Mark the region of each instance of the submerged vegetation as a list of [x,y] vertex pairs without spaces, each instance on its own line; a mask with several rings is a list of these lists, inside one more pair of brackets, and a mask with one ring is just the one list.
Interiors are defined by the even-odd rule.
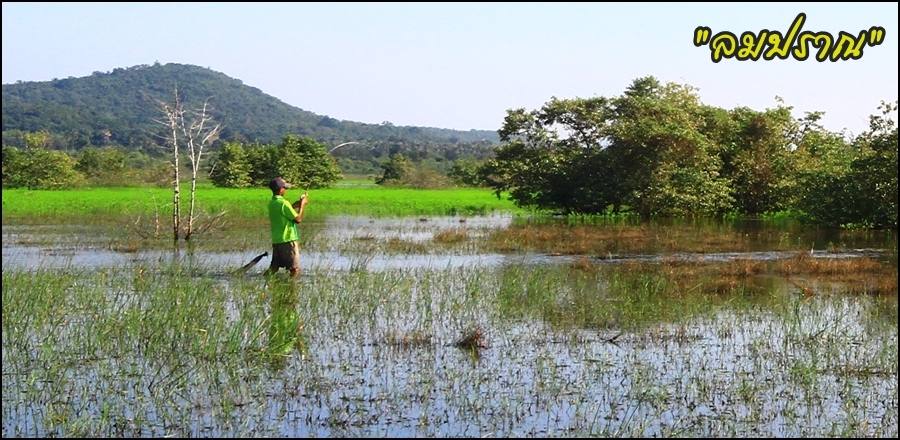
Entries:
[[[816,284],[814,298],[779,277],[758,277],[759,269],[748,261],[705,265],[674,263],[591,267],[506,265],[498,268],[367,271],[310,271],[295,284],[283,278],[229,278],[191,264],[131,265],[93,271],[3,270],[3,431],[5,436],[468,435],[662,435],[895,436],[897,432],[897,288],[888,296],[845,296],[855,283]],[[825,272],[858,272],[874,278],[896,276],[880,263],[862,260]],[[800,259],[769,265],[770,271],[809,275],[823,270]],[[717,274],[732,278],[737,283],[724,289]]]
[[731,252],[843,249],[860,240],[876,243],[883,247],[896,248],[896,234],[892,231],[884,231],[811,229],[798,224],[781,226],[756,222],[703,221],[687,222],[603,222],[595,224],[544,221],[534,222],[519,222],[508,227],[491,231],[487,238],[487,247],[499,251],[525,250],[567,255],[589,255],[603,257],[625,254],[685,252],[698,253]]
[[[248,223],[174,252],[151,241],[120,242],[108,226],[19,226],[5,228],[2,288],[3,436],[664,436],[897,436],[897,268],[895,235],[873,231],[820,231],[735,223],[647,223],[466,217],[417,216],[409,218],[332,218],[304,223],[300,280],[259,276],[268,259],[244,272],[234,270],[268,246],[265,225]],[[101,256],[101,246],[123,246]]]

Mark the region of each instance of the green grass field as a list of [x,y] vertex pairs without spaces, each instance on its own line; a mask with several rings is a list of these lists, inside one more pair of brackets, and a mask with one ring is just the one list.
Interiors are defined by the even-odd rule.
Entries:
[[[505,198],[499,199],[488,189],[462,188],[431,190],[396,188],[369,187],[361,186],[310,190],[310,203],[307,208],[307,216],[340,215],[400,216],[425,215],[481,215],[495,212],[520,213],[524,211]],[[2,214],[4,221],[52,220],[55,216],[64,219],[113,216],[117,214],[138,215],[154,215],[158,209],[160,215],[171,215],[172,190],[165,188],[129,188],[83,188],[59,191],[47,190],[6,189],[2,191]],[[266,217],[265,206],[272,194],[266,189],[235,189],[204,186],[197,190],[197,210],[213,214],[225,210],[233,218],[249,218]],[[189,185],[182,188],[182,210],[186,213],[189,201]],[[303,190],[291,188],[286,195],[291,202],[298,198]]]

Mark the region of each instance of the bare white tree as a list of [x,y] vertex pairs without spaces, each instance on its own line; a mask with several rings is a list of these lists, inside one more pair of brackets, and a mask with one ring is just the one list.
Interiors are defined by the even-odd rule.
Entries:
[[172,161],[174,173],[173,178],[173,227],[174,241],[178,242],[180,227],[180,186],[179,163],[179,143],[178,134],[180,125],[183,125],[184,115],[183,105],[180,101],[177,88],[174,89],[174,104],[170,105],[169,103],[158,100],[158,104],[163,115],[163,119],[155,121],[165,127],[172,134],[164,137],[165,141],[166,147],[172,151]]
[[209,112],[209,100],[207,99],[199,110],[191,111],[191,120],[187,123],[182,122],[181,127],[188,146],[191,169],[191,188],[190,205],[187,229],[184,239],[189,241],[194,231],[196,188],[197,177],[201,162],[204,147],[209,145],[217,139],[221,129],[221,124],[215,124]]
[[155,121],[166,127],[171,134],[164,137],[167,149],[172,150],[172,162],[174,170],[173,181],[173,227],[174,241],[178,240],[182,229],[180,203],[179,142],[186,144],[191,165],[191,186],[189,215],[184,236],[184,240],[190,240],[194,232],[196,197],[196,183],[204,148],[216,140],[221,130],[221,124],[216,124],[210,113],[209,99],[205,102],[202,107],[196,110],[186,111],[181,101],[176,87],[174,94],[175,99],[174,104],[158,101],[161,111],[164,115],[163,119]]

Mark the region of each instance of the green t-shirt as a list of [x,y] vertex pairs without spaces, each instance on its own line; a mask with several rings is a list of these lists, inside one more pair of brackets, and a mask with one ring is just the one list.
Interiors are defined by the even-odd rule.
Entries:
[[268,209],[271,227],[272,244],[277,244],[291,242],[299,239],[299,235],[294,218],[298,215],[290,203],[281,196],[273,196],[268,205]]

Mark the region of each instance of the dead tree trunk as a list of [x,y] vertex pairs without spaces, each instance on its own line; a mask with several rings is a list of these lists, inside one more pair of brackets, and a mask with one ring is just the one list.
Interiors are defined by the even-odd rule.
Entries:
[[196,188],[197,177],[201,162],[204,147],[214,141],[218,136],[221,126],[219,123],[212,127],[212,118],[209,114],[208,99],[201,109],[194,112],[193,119],[190,126],[182,125],[186,137],[189,150],[189,157],[191,164],[191,186],[190,203],[187,230],[185,236],[185,240],[190,240],[194,231]]
[[174,93],[175,100],[173,106],[159,100],[159,104],[165,119],[157,121],[171,131],[171,135],[166,138],[166,143],[172,152],[173,176],[173,238],[177,243],[180,233],[180,181],[179,158],[179,144],[178,133],[180,125],[183,125],[183,110],[176,87]]
[[[157,122],[165,126],[172,134],[166,136],[166,146],[172,150],[172,163],[174,168],[173,189],[173,228],[174,240],[177,242],[182,233],[185,240],[190,240],[194,232],[197,176],[200,168],[203,151],[205,147],[216,140],[221,128],[221,124],[215,124],[210,114],[208,101],[198,110],[186,112],[180,99],[176,87],[174,105],[159,101],[160,107],[165,117]],[[191,166],[191,185],[189,215],[185,229],[181,223],[180,196],[179,141],[184,142],[188,148],[189,158]]]

